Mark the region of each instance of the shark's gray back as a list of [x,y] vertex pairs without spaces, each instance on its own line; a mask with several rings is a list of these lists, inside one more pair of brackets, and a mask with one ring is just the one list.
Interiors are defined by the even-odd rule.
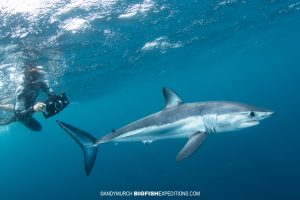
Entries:
[[244,104],[232,102],[211,101],[211,102],[187,103],[165,109],[161,111],[145,117],[141,119],[127,125],[121,128],[111,132],[111,133],[99,139],[99,143],[102,142],[106,142],[118,136],[128,132],[152,126],[157,126],[172,123],[185,118],[190,117],[203,115],[208,114],[217,114],[217,115],[230,112],[239,111],[244,111],[251,109],[251,106]]
[[[237,112],[251,110],[251,106],[244,104],[232,102],[226,102],[213,101],[209,102],[187,103],[165,109],[159,112],[153,114],[134,122],[123,127],[118,130],[120,132],[127,132],[145,127],[156,125],[160,125],[165,124],[172,123],[185,118],[190,117],[208,114],[221,114],[231,112]],[[236,106],[231,106],[234,104]]]

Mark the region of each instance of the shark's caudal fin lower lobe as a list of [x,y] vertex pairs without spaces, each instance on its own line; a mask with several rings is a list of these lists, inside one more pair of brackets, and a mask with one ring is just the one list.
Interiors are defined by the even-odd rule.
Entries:
[[96,143],[96,139],[90,134],[84,131],[65,123],[57,120],[56,122],[60,125],[60,127],[66,131],[80,146],[82,149],[84,153],[84,160],[86,173],[87,177],[90,173],[94,165],[97,153],[98,147],[98,145]]

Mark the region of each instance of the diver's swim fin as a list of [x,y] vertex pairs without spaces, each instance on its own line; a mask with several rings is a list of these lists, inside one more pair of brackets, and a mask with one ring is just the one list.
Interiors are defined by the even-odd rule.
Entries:
[[93,136],[86,132],[70,125],[65,123],[58,120],[55,121],[60,125],[61,129],[62,128],[79,144],[82,149],[84,153],[84,159],[86,175],[88,176],[90,173],[94,165],[97,153],[98,147],[97,143],[96,145],[96,140]]

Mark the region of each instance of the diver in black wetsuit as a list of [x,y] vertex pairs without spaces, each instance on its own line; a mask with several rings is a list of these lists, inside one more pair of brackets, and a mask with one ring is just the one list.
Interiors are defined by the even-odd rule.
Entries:
[[55,95],[52,89],[48,85],[47,81],[43,80],[43,72],[41,67],[36,67],[32,68],[25,69],[23,84],[17,89],[16,94],[16,103],[14,108],[15,114],[14,121],[19,121],[28,128],[34,131],[40,131],[42,128],[41,124],[32,116],[35,112],[43,112],[46,106],[46,104],[42,102],[35,103],[37,97],[40,91],[41,91],[47,94],[49,98],[54,97]]
[[[42,67],[33,67],[31,68],[27,68],[24,72],[24,79],[22,84],[17,88],[16,93],[16,102],[15,106],[11,104],[0,105],[0,109],[15,113],[11,119],[1,120],[0,125],[6,125],[12,122],[19,121],[28,128],[34,131],[40,131],[42,128],[41,124],[35,119],[31,116],[36,112],[43,112],[46,107],[46,104],[42,102],[35,103],[40,90],[48,95],[49,99],[53,99],[57,98],[52,89],[48,85],[47,81],[43,80],[43,74]],[[53,109],[49,111],[56,112]]]

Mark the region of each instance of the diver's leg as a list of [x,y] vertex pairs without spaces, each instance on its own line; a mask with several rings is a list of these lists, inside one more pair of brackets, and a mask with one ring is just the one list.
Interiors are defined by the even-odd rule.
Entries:
[[[12,122],[16,121],[15,115],[13,114],[13,116],[5,118],[0,118],[0,125],[7,125],[11,123]],[[0,104],[0,110],[8,111],[9,112],[14,113],[15,112],[14,105],[12,104]],[[10,113],[9,115],[11,115]]]
[[7,125],[13,122],[15,122],[15,118],[13,117],[9,119],[0,118],[0,125]]
[[0,104],[0,109],[10,112],[15,112],[14,105],[12,104]]
[[27,117],[21,120],[20,122],[28,128],[32,130],[33,131],[41,131],[42,127],[40,123],[35,119],[31,116]]

